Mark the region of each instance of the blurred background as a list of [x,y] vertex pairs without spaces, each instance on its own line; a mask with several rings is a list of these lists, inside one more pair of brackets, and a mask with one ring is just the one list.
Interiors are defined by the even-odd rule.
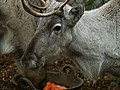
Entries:
[[[85,9],[88,10],[89,10],[100,7],[100,6],[109,1],[110,0],[70,0],[69,3],[70,5],[74,6],[80,4],[84,4],[85,5]],[[65,1],[63,0],[56,0],[59,1]]]

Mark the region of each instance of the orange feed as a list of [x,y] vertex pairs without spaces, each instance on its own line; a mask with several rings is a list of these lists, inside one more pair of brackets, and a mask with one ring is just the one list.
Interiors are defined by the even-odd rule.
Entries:
[[63,90],[68,89],[66,87],[58,85],[53,84],[55,83],[48,82],[47,83],[43,90]]

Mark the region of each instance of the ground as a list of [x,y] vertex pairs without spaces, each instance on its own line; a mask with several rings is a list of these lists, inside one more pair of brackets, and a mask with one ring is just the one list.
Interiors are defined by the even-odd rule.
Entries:
[[[0,90],[15,90],[12,88],[15,88],[15,86],[12,82],[12,79],[14,75],[18,72],[16,65],[14,64],[14,60],[15,60],[13,55],[2,55],[4,56],[0,56]],[[120,90],[120,79],[116,77],[114,77],[108,74],[106,74],[98,78],[97,82],[94,85],[93,82],[88,80],[89,79],[84,78],[82,74],[78,71],[77,77],[78,76],[80,79],[81,77],[84,82],[83,85],[77,90]],[[69,65],[73,65],[74,67],[74,63],[72,62],[73,61],[67,58],[62,58],[58,60],[53,62],[52,64],[47,65],[47,70],[50,71],[54,72],[55,71],[59,71],[60,68],[66,64]],[[66,69],[66,71],[64,72],[69,73],[70,69]]]

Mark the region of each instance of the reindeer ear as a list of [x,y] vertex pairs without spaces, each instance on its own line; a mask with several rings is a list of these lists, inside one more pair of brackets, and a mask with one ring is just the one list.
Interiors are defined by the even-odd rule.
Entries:
[[84,12],[84,6],[82,5],[78,5],[80,6],[73,7],[69,12],[69,22],[70,26],[74,26],[78,21],[80,19]]

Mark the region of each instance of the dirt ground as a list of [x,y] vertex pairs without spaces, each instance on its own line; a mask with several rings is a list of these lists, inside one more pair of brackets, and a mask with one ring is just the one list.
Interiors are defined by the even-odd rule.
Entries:
[[[14,75],[18,72],[17,68],[14,63],[15,58],[11,55],[3,55],[5,56],[0,56],[0,90],[15,90],[12,88],[15,88],[15,85],[11,82]],[[98,78],[97,82],[94,85],[93,82],[88,80],[89,79],[84,78],[82,74],[80,73],[76,74],[78,75],[78,77],[82,78],[82,79],[84,82],[82,86],[81,86],[79,90],[120,90],[120,79],[107,74]],[[59,68],[65,65],[66,64],[74,65],[73,63],[70,59],[66,58],[61,58],[60,60],[54,61],[54,63],[47,66],[47,70],[50,71],[59,71]],[[66,71],[69,72],[69,71],[70,70]]]

